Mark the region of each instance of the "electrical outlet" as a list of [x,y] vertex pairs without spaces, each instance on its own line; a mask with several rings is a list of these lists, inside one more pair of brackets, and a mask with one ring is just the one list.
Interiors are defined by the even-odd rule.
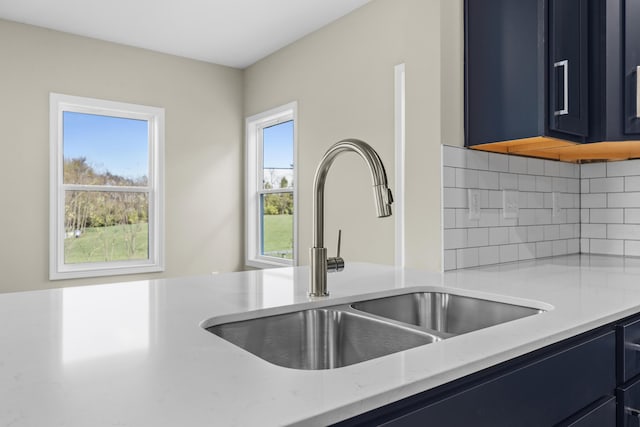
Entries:
[[468,189],[468,207],[469,205],[468,218],[470,220],[480,220],[480,191],[477,189]]
[[503,218],[508,219],[518,218],[519,210],[519,195],[517,190],[503,190]]

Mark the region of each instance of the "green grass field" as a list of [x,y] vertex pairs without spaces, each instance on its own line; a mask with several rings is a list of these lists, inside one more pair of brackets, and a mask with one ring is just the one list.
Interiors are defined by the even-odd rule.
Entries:
[[264,254],[281,258],[292,259],[293,235],[293,215],[264,215]]
[[64,243],[65,257],[65,263],[70,264],[94,262],[98,262],[148,259],[148,223],[121,225],[108,227],[88,228],[79,238],[71,237],[66,238]]

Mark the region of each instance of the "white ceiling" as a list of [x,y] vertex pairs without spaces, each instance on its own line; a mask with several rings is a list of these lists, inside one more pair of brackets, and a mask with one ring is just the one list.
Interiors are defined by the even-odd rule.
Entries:
[[367,3],[369,0],[140,0],[0,0],[0,18],[147,49],[239,68],[244,68],[275,51],[312,32]]

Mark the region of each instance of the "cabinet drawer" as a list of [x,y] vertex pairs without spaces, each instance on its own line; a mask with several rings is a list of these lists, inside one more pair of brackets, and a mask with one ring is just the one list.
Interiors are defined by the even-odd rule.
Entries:
[[610,396],[604,398],[593,404],[584,410],[567,420],[557,425],[556,427],[616,427],[616,398]]
[[640,373],[640,318],[636,318],[617,325],[617,348],[618,362],[617,379],[619,384],[625,383]]
[[640,411],[640,379],[636,379],[636,380],[622,386],[617,389],[616,392],[618,403],[618,426],[623,427],[637,427],[640,423],[639,413],[635,413],[631,410]]

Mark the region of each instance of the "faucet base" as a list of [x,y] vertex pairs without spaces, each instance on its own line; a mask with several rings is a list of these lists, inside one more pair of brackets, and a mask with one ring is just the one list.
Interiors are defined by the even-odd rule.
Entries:
[[309,295],[313,297],[325,297],[329,295],[327,288],[327,248],[315,248],[310,248],[310,286]]

